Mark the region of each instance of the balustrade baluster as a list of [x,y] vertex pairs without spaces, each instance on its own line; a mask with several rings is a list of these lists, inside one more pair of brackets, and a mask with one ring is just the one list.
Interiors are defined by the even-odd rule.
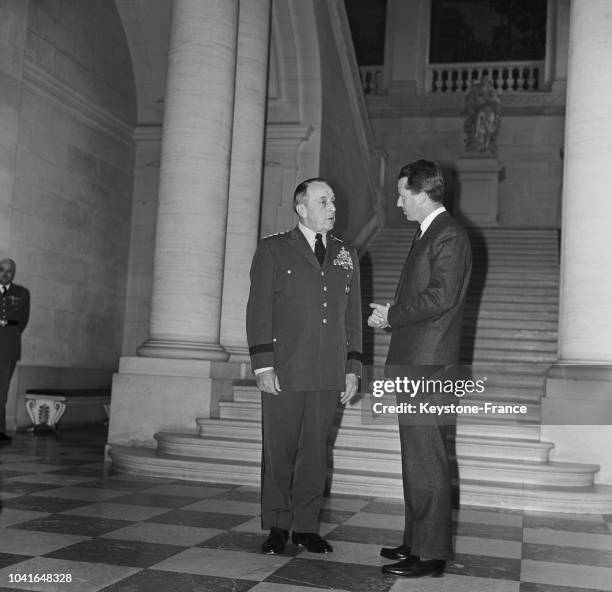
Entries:
[[[425,82],[427,92],[454,93],[467,93],[473,85],[480,82],[484,76],[488,76],[494,89],[500,92],[531,92],[538,91],[540,82],[539,77],[543,62],[522,62],[510,63],[497,62],[483,63],[432,64],[427,67]],[[368,93],[379,93],[379,83],[380,69],[373,67],[368,78]]]
[[509,80],[510,74],[508,69],[504,68],[502,71],[502,82],[501,89],[504,91],[508,90],[509,86]]
[[458,88],[457,79],[458,81],[458,71],[454,69],[453,69],[451,73],[451,90],[452,92],[456,92]]
[[533,90],[533,85],[534,81],[530,71],[529,70],[525,79],[525,85],[524,92],[529,92]]

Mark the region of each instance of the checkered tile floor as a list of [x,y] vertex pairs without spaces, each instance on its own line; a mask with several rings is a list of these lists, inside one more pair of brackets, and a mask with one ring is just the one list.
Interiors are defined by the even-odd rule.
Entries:
[[[334,546],[334,553],[322,556],[302,551],[289,544],[286,556],[264,556],[257,552],[265,534],[260,531],[258,489],[113,474],[103,462],[104,432],[65,431],[59,440],[48,436],[17,435],[12,445],[0,447],[0,503],[0,592],[20,590],[136,592],[140,591],[205,592],[306,592],[343,590],[353,592],[447,591],[458,592],[581,592],[612,589],[612,516],[527,513],[464,508],[456,513],[456,559],[449,563],[445,577],[410,580],[381,575],[379,547],[400,544],[403,521],[401,503],[378,498],[333,496],[324,504],[322,532]],[[33,582],[42,575],[51,581]],[[62,578],[71,582],[52,582]]]

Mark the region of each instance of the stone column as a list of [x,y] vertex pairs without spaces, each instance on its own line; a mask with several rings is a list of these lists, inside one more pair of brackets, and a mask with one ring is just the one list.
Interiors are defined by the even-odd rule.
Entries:
[[221,343],[230,355],[230,361],[243,362],[249,361],[245,324],[246,303],[249,290],[249,269],[258,238],[262,182],[268,61],[270,30],[270,0],[249,0],[240,4],[231,165],[221,320]]
[[612,105],[608,99],[612,83],[612,3],[606,0],[573,0],[570,21],[570,55],[566,115],[566,133],[561,254],[561,270],[559,348],[560,359],[564,361],[581,362],[612,363],[612,231],[612,211],[610,196],[610,163],[612,159]]
[[232,130],[238,11],[238,0],[174,0],[163,132],[150,333],[150,337],[137,351],[143,357],[219,360],[227,359],[227,354],[219,344],[220,320]]
[[117,445],[156,447],[155,433],[161,430],[195,433],[197,419],[218,415],[218,400],[231,397],[232,381],[241,377],[241,365],[225,363],[228,355],[220,344],[221,306],[230,169],[239,0],[174,0],[161,154],[153,277],[150,337],[138,350],[140,357],[123,357],[113,380],[108,442],[110,449]]
[[542,401],[542,439],[556,442],[553,460],[598,463],[601,467],[595,482],[612,483],[612,460],[609,454],[612,438],[609,427],[612,423],[612,257],[612,209],[610,205],[610,163],[612,159],[612,107],[608,98],[612,83],[612,4],[607,0],[572,0],[571,4],[564,174],[559,327],[559,362],[549,371],[545,396]]

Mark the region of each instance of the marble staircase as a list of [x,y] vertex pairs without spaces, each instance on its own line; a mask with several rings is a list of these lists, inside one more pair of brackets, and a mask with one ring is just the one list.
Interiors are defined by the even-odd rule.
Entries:
[[[567,512],[612,513],[612,487],[594,484],[597,465],[549,461],[554,444],[540,440],[540,403],[547,369],[556,359],[559,264],[556,231],[491,229],[471,235],[474,249],[474,270],[466,311],[462,357],[465,364],[471,364],[474,377],[486,377],[486,388],[479,400],[526,405],[528,411],[524,416],[459,417],[454,443],[458,470],[457,480],[461,504]],[[233,400],[219,403],[219,418],[197,418],[197,434],[157,433],[158,450],[112,447],[111,454],[114,466],[120,470],[188,479],[247,484],[258,483],[260,472],[260,396],[252,381],[235,383]],[[333,492],[395,497],[402,497],[400,454],[396,422],[386,418],[373,419],[359,403],[337,411],[329,481]],[[361,261],[365,311],[369,301],[386,302],[392,300],[402,264],[412,238],[412,230],[391,228],[383,230]],[[365,331],[364,348],[369,363],[383,365],[388,345],[388,336],[380,332]]]

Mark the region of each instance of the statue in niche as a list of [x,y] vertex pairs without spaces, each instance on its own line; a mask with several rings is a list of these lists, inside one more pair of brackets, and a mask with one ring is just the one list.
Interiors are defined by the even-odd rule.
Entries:
[[493,155],[497,153],[497,146],[495,140],[501,125],[501,103],[488,76],[484,75],[481,80],[473,84],[465,98],[465,111],[467,116],[464,126],[466,137],[465,142],[467,151]]

